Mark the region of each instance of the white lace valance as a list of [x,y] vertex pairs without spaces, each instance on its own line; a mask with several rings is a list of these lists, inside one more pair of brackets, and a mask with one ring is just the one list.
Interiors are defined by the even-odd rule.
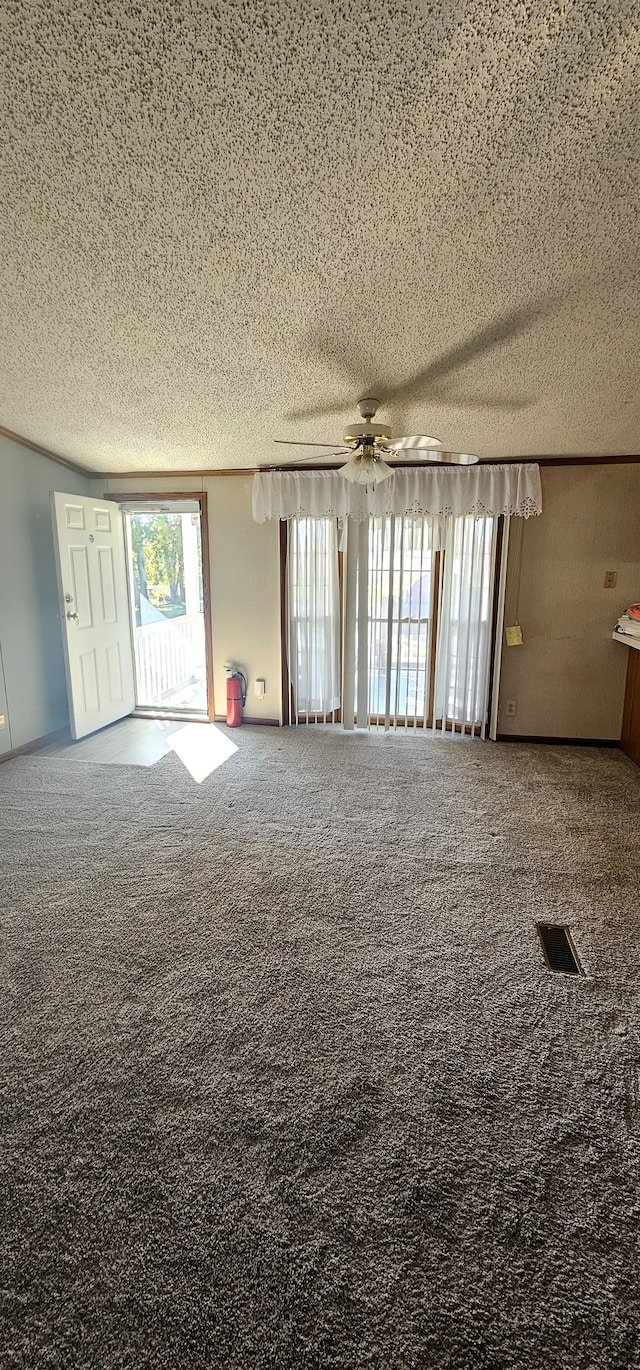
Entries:
[[344,479],[337,471],[317,472],[262,472],[255,475],[253,483],[253,515],[256,522],[296,517],[364,519],[372,515],[429,516],[466,516],[509,515],[527,518],[541,513],[542,503],[539,467],[534,463],[505,463],[470,467],[400,468],[371,492]]

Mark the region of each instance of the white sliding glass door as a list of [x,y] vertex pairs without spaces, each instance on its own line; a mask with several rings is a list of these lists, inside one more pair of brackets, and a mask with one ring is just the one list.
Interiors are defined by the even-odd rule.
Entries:
[[341,708],[343,726],[401,731],[430,728],[485,734],[487,724],[498,519],[491,516],[436,519],[425,516],[383,515],[347,524],[344,604],[340,604],[337,520],[293,518],[288,521],[287,589],[287,646],[293,722],[335,721]]
[[[425,518],[370,517],[368,528],[367,564],[367,624],[357,624],[356,693],[358,672],[366,668],[368,679],[367,702],[368,721],[378,726],[406,728],[426,725],[430,717],[430,680],[434,587],[434,560],[430,524]],[[366,574],[362,564],[359,573]]]

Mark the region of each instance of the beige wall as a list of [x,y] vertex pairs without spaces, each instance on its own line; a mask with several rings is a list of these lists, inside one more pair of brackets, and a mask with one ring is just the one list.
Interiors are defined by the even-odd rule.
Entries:
[[[245,709],[246,718],[281,721],[281,661],[279,527],[276,522],[255,524],[252,514],[252,476],[205,478],[204,487],[208,495],[211,563],[216,712],[224,712],[226,685],[223,665],[230,660],[243,670],[248,680],[248,694]],[[255,698],[254,683],[259,676],[266,680],[266,692],[263,699]]]
[[[542,468],[543,515],[524,522],[519,611],[525,645],[503,650],[499,726],[501,734],[616,739],[620,733],[628,648],[610,640],[616,618],[629,602],[640,601],[640,465]],[[225,706],[224,662],[230,659],[249,675],[248,718],[281,719],[278,525],[253,523],[251,507],[251,476],[136,478],[135,492],[206,490],[208,495],[211,560],[216,709],[223,714]],[[506,622],[515,614],[516,558],[509,556]],[[134,491],[134,481],[95,482],[95,492]],[[612,591],[602,588],[606,570],[618,571],[618,586]],[[256,699],[252,686],[259,675],[267,680],[264,700]],[[506,718],[504,709],[507,698],[517,700],[516,718]]]
[[[114,479],[93,482],[94,493],[148,493],[205,491],[208,498],[214,665],[214,684],[216,713],[222,715],[226,709],[226,690],[225,663],[230,661],[244,672],[249,682],[244,716],[257,720],[281,721],[280,589],[279,532],[277,523],[256,524],[252,519],[252,476],[239,474],[234,476],[192,477],[148,477],[131,480]],[[265,696],[261,700],[255,696],[254,683],[260,676],[267,682]]]
[[[543,515],[527,520],[523,528],[519,610],[525,645],[503,649],[498,732],[503,734],[617,739],[620,735],[628,648],[610,638],[617,617],[629,603],[640,601],[640,465],[611,465],[607,466],[542,468]],[[508,566],[506,624],[515,616],[517,559],[512,543]],[[619,576],[615,590],[603,589],[605,571],[616,570]],[[506,700],[517,700],[516,717],[505,717]]]

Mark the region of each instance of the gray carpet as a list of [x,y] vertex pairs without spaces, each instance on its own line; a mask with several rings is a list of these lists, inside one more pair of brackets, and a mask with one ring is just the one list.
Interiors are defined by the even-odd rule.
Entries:
[[[173,755],[149,769],[22,757],[0,767],[4,946],[2,1062],[5,1347],[9,1366],[313,1370],[326,1367],[444,1370],[625,1370],[639,1366],[640,1128],[638,1001],[640,771],[618,752],[245,728],[238,754],[197,787]],[[587,976],[574,982],[545,971],[534,920],[569,921]]]

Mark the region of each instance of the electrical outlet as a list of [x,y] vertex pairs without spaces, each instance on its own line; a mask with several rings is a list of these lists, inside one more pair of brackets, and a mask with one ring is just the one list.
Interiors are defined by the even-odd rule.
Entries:
[[615,588],[617,583],[617,571],[609,571],[605,573],[604,582],[604,588],[608,589]]
[[517,701],[513,699],[506,701],[505,710],[505,715],[508,717],[516,717]]
[[4,729],[6,726],[6,717],[4,714],[0,714],[0,729]]
[[265,693],[265,682],[264,678],[257,678],[255,682],[255,695],[260,698],[264,697]]

